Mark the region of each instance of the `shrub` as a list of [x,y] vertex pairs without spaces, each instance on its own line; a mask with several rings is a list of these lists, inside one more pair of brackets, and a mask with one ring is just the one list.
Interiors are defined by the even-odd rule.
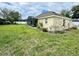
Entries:
[[40,22],[39,24],[42,29],[43,25],[42,22],[41,24]]
[[39,23],[39,26],[38,24],[37,28],[42,29],[43,25],[42,23]]
[[38,19],[36,19],[36,18],[32,16],[28,16],[27,20],[27,24],[33,27],[36,27],[37,25]]
[[72,27],[72,29],[77,29],[76,25],[75,27]]
[[61,34],[65,33],[65,30],[61,31],[55,31],[55,33],[60,33]]
[[77,29],[78,26],[72,26],[74,27],[70,28],[70,30],[73,29]]
[[47,28],[43,28],[42,31],[44,32],[48,32]]

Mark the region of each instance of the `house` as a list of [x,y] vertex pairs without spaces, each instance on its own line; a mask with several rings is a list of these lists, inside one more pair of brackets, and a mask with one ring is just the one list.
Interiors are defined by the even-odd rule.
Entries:
[[27,24],[26,19],[25,20],[22,19],[14,22],[17,24]]
[[36,16],[36,17],[38,20],[38,28],[45,29],[48,31],[60,31],[68,29],[73,27],[73,24],[70,18],[65,17],[58,14],[54,12],[50,11],[49,12],[40,14],[41,15]]
[[78,30],[79,28],[79,19],[75,19],[71,21],[73,22],[71,23],[73,23],[75,27],[77,27]]
[[75,26],[79,26],[79,20],[72,20],[72,21]]

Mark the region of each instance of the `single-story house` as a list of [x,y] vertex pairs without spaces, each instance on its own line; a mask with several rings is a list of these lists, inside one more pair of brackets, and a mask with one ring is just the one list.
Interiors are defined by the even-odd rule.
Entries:
[[22,20],[22,19],[14,22],[17,24],[27,24],[26,20]]
[[71,21],[73,22],[71,23],[73,23],[75,27],[77,27],[78,30],[79,28],[79,19],[75,19]]
[[36,17],[38,20],[38,27],[44,29],[46,29],[48,31],[60,31],[68,29],[73,27],[73,24],[70,18],[65,17],[58,14],[54,12],[50,11],[49,12],[40,14],[41,15],[36,16]]
[[72,21],[75,26],[79,26],[79,20],[72,20]]

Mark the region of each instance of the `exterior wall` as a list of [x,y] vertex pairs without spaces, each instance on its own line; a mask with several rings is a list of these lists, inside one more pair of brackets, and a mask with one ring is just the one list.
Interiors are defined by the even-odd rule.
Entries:
[[45,23],[45,18],[43,24],[45,29],[46,28],[47,28],[53,25],[54,25],[54,18],[47,18],[47,23]]
[[[57,31],[59,30],[60,32],[61,30],[68,29],[73,27],[72,21],[70,21],[70,19],[67,18],[61,18],[61,17],[59,18],[59,17],[49,17],[47,18],[47,23],[45,23],[45,18],[41,19],[38,20],[38,24],[41,23],[43,24],[43,27],[42,28],[46,28],[48,31],[54,31],[57,30]],[[65,20],[63,24],[63,20]],[[64,25],[63,25],[64,24]]]
[[[44,24],[43,26],[44,19],[39,19],[38,22],[38,26],[37,24],[38,27],[43,28]],[[41,25],[42,23],[42,27]]]
[[[41,22],[43,25],[42,29],[43,28],[48,28],[53,25],[54,21],[54,18],[42,18],[44,19],[39,19],[38,21],[38,25],[39,27]],[[47,23],[45,23],[45,19],[47,19]]]
[[66,21],[65,24],[65,29],[68,29],[73,27],[74,26],[71,20],[69,19],[64,20]]
[[62,31],[64,29],[63,24],[63,19],[61,18],[55,18],[54,21],[53,30],[56,31]]

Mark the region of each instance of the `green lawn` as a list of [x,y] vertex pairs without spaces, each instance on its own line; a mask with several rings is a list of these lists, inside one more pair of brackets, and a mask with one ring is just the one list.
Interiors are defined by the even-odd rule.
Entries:
[[11,56],[18,55],[16,56],[20,55],[24,56],[24,55],[28,56],[29,55],[50,55],[55,56],[53,55],[57,56],[62,55],[60,56],[65,55],[79,55],[79,30],[72,30],[63,34],[54,34],[56,33],[52,34],[47,33],[37,30],[39,29],[34,29],[26,25],[0,25],[0,55],[13,55]]

